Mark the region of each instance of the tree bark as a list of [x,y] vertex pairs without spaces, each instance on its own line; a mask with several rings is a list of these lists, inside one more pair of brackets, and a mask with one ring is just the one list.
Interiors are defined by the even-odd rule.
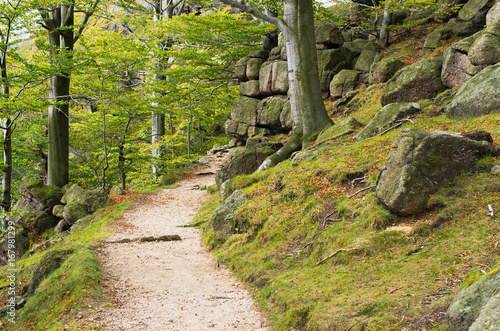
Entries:
[[3,134],[4,140],[3,144],[4,156],[4,166],[2,180],[2,197],[1,206],[3,210],[7,212],[10,210],[11,200],[11,193],[12,171],[12,143],[11,138],[12,130],[11,121],[8,117],[2,120]]
[[390,6],[388,2],[385,6],[384,11],[383,17],[381,25],[381,29],[380,31],[378,44],[383,48],[385,48],[388,46],[389,42],[388,43],[389,37],[389,31],[387,27],[391,24],[392,20],[392,15],[390,11]]

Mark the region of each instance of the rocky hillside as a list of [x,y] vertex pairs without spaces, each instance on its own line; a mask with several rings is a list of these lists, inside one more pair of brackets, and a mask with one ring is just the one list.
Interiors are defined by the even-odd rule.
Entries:
[[291,159],[267,171],[254,173],[260,162],[280,148],[291,128],[290,110],[287,103],[286,52],[280,40],[269,39],[262,51],[254,52],[239,62],[240,96],[235,100],[225,132],[235,137],[231,145],[246,146],[232,150],[227,164],[217,176],[220,194],[215,194],[198,218],[205,221],[205,244],[214,251],[220,263],[227,265],[242,279],[252,285],[262,309],[268,311],[277,329],[330,330],[495,330],[500,327],[498,315],[498,260],[500,236],[497,213],[500,206],[500,147],[497,142],[500,137],[500,3],[470,1],[464,5],[457,18],[445,23],[435,23],[437,12],[422,18],[419,26],[399,30],[388,49],[382,49],[365,35],[327,25],[317,26],[316,33],[321,82],[327,108],[336,124],[318,135],[315,142],[294,155]]

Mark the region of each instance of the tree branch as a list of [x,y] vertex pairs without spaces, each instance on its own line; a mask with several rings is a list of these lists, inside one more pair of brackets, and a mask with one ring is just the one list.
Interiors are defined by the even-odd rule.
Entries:
[[285,23],[281,20],[277,18],[267,15],[244,3],[239,1],[233,0],[220,0],[221,2],[231,6],[239,9],[256,17],[274,25],[278,27],[282,31],[288,28]]
[[100,0],[96,0],[92,5],[90,10],[86,11],[80,27],[74,37],[74,43],[76,43],[80,37],[88,22],[90,18],[94,13],[96,10],[98,3],[99,5]]

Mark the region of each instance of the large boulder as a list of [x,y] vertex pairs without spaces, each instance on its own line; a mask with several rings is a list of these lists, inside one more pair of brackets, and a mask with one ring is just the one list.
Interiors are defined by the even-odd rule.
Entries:
[[318,58],[318,66],[320,78],[320,86],[321,90],[325,93],[329,93],[330,83],[333,77],[339,72],[343,69],[350,69],[352,60],[354,56],[348,49],[342,47],[338,49],[332,49],[320,51],[317,52]]
[[225,130],[226,134],[237,138],[242,140],[246,140],[249,134],[249,125],[244,123],[232,120],[227,120],[225,123]]
[[109,205],[111,202],[106,193],[99,190],[90,191],[86,191],[76,184],[72,184],[68,189],[61,201],[66,204],[62,213],[63,217],[68,223],[73,224],[78,220],[85,217],[90,214],[92,214],[99,209]]
[[18,203],[16,209],[28,209],[32,208],[36,210],[51,210],[55,205],[59,204],[63,194],[61,188],[54,186],[45,185],[41,180],[32,178],[24,177],[21,181],[18,191],[22,197]]
[[380,53],[381,49],[379,45],[374,43],[369,42],[365,45],[354,66],[354,69],[357,70],[367,73],[369,72],[372,65],[377,55]]
[[400,120],[411,117],[420,111],[420,107],[418,103],[394,103],[386,105],[382,108],[366,126],[362,131],[357,134],[356,139],[361,140],[366,139],[384,131],[386,129],[394,125]]
[[257,126],[262,127],[268,128],[274,131],[285,131],[282,127],[280,119],[281,114],[283,110],[287,97],[278,95],[276,96],[272,96],[264,99],[258,104],[257,109]]
[[248,79],[247,75],[246,77],[247,67],[247,63],[249,59],[250,58],[246,57],[241,59],[236,63],[235,68],[235,76],[241,81],[247,81]]
[[494,0],[469,0],[461,9],[458,14],[458,18],[463,21],[469,21],[476,25],[481,27],[486,24],[486,16],[488,12],[493,6],[496,1]]
[[30,232],[33,232],[39,235],[44,233],[47,230],[56,226],[58,222],[54,217],[43,210],[35,210],[22,215],[19,224],[24,228]]
[[390,58],[386,58],[374,63],[373,63],[370,69],[369,82],[371,84],[385,83],[394,76],[396,72],[405,66],[404,62],[398,59]]
[[488,12],[486,16],[486,26],[488,26],[492,24],[496,19],[500,18],[500,2],[497,2]]
[[237,97],[234,101],[231,110],[231,118],[232,120],[240,123],[244,123],[248,125],[256,125],[257,106],[260,100],[243,96],[241,97]]
[[288,79],[288,65],[286,61],[275,61],[271,62],[267,62],[263,64],[260,70],[259,76],[260,76],[259,82],[259,86],[260,94],[267,96],[274,94],[287,94],[289,86]]
[[344,69],[337,73],[333,78],[330,84],[330,95],[332,99],[336,99],[344,97],[347,93],[353,91],[359,83],[361,71],[356,70]]
[[500,330],[500,294],[497,292],[500,287],[500,271],[492,274],[484,276],[467,288],[459,292],[449,307],[448,312],[449,323],[453,331],[473,331],[496,330]]
[[500,60],[500,18],[497,19],[486,28],[477,40],[476,39],[468,53],[468,56],[471,63],[475,65],[490,65],[498,63]]
[[259,78],[259,72],[262,65],[265,61],[264,59],[260,58],[249,58],[246,64],[246,77],[250,80],[258,80]]
[[231,151],[228,157],[228,161],[216,175],[216,182],[219,187],[227,180],[239,175],[253,173],[262,163],[267,157],[275,153],[281,146],[280,144],[269,142],[265,142],[246,148],[236,148]]
[[472,78],[460,87],[456,94],[454,99],[446,106],[444,110],[447,116],[454,119],[462,119],[482,116],[488,114],[500,112],[500,63],[486,68]]
[[440,92],[444,90],[444,86],[441,79],[442,60],[436,59],[431,60],[423,59],[398,71],[394,77],[388,81],[381,98],[381,104],[384,106],[390,103],[399,102],[415,102],[424,99],[432,99]]
[[247,200],[244,194],[240,191],[236,190],[226,199],[222,203],[214,212],[209,221],[209,226],[213,229],[215,237],[220,240],[227,240],[229,237],[231,235],[238,232],[238,225],[234,218],[234,214],[238,208],[240,208]]
[[342,46],[342,48],[348,49],[353,55],[354,56],[359,56],[364,48],[368,43],[370,43],[368,40],[364,39],[357,39],[351,42],[345,42]]
[[439,187],[448,185],[453,179],[464,172],[471,170],[479,159],[488,155],[499,155],[499,150],[489,142],[472,140],[457,134],[438,131],[428,133],[412,129],[404,129],[396,140],[385,164],[378,177],[376,190],[377,198],[394,213],[400,215],[410,215],[420,212],[425,208],[429,195],[435,193]]
[[468,69],[471,65],[470,61],[467,55],[454,49],[451,47],[444,52],[443,57],[443,66],[441,74],[441,78],[444,85],[449,88],[456,87],[461,85],[468,81],[474,75],[468,73]]
[[315,26],[315,36],[317,48],[320,49],[339,47],[344,43],[344,39],[342,33],[340,29],[334,25],[330,24],[319,24]]
[[257,80],[251,80],[246,82],[242,82],[239,89],[241,97],[242,96],[244,96],[252,98],[260,98],[259,81]]

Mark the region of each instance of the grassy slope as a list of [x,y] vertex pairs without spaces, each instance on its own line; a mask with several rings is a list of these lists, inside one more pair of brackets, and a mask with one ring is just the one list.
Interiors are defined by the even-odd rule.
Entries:
[[[103,299],[103,294],[100,282],[102,277],[100,269],[100,263],[97,255],[98,241],[103,239],[111,233],[111,229],[106,226],[108,222],[120,216],[128,207],[130,200],[117,205],[111,206],[99,211],[95,220],[89,227],[66,236],[63,241],[51,249],[68,249],[73,251],[58,269],[48,276],[40,285],[35,295],[30,298],[24,308],[17,312],[15,324],[10,323],[4,318],[2,322],[5,330],[36,330],[87,329],[80,324],[77,317],[93,309],[93,303]],[[26,286],[32,277],[33,267],[47,251],[24,257],[18,261],[16,267],[19,271],[16,280]],[[7,268],[3,266],[0,270],[0,287],[7,284]],[[4,290],[1,295],[4,300],[7,294]]]
[[[226,243],[217,242],[208,230],[204,236],[204,243],[213,250],[219,260],[252,286],[259,305],[267,312],[278,330],[300,329],[315,330],[399,330],[403,328],[446,330],[445,311],[458,290],[493,268],[498,259],[498,252],[495,248],[500,236],[498,222],[488,216],[487,204],[500,209],[500,176],[489,175],[491,165],[500,163],[499,159],[487,158],[479,162],[475,170],[460,177],[431,197],[428,211],[415,217],[398,218],[392,215],[379,204],[372,189],[349,198],[358,189],[374,184],[379,170],[384,163],[394,140],[402,129],[409,127],[426,131],[439,130],[462,132],[480,129],[490,132],[496,142],[500,139],[500,114],[458,122],[436,114],[449,92],[433,101],[421,101],[424,111],[412,121],[382,136],[356,143],[348,137],[321,146],[315,157],[293,167],[290,160],[264,173],[237,177],[232,185],[243,191],[250,200],[236,214],[237,221],[246,223],[250,230],[245,233],[233,235]],[[337,116],[336,121],[351,116],[366,124],[381,107],[379,100],[384,84],[362,91],[351,104],[351,109]],[[389,47],[386,53],[396,57],[406,53],[409,63],[417,58],[413,41]],[[206,219],[219,201],[219,196],[214,196],[198,219]],[[367,184],[353,186],[353,178],[365,177]],[[429,56],[439,55],[445,46]],[[321,264],[317,262],[333,254]]]

